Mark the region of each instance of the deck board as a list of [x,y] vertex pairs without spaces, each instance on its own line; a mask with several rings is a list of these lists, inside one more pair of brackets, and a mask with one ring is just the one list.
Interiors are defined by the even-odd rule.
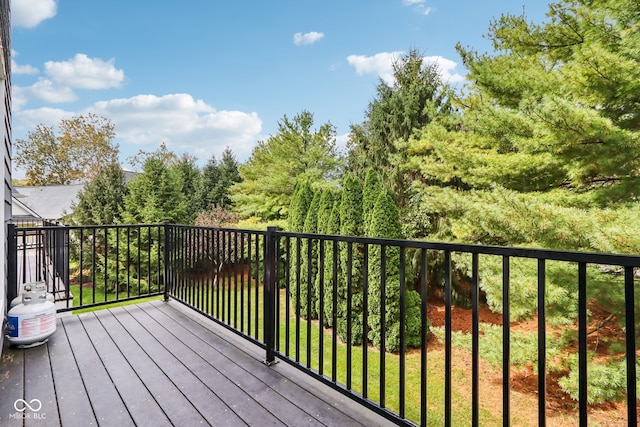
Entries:
[[170,422],[176,425],[204,425],[208,424],[204,418],[184,395],[178,389],[174,383],[159,368],[139,344],[131,336],[126,330],[109,311],[97,311],[96,315],[104,326],[109,332],[114,342],[123,353],[132,367],[154,397],[155,401],[163,408]]
[[[388,421],[284,363],[269,367],[262,364],[265,351],[176,302],[157,301],[58,318],[58,329],[47,344],[29,349],[18,349],[6,345],[0,366],[0,426],[116,426],[145,425],[286,426],[364,426],[391,425]],[[13,405],[17,399],[38,399],[42,404],[41,410],[18,412]]]
[[61,320],[58,318],[58,331],[49,339],[48,346],[51,365],[57,398],[58,414],[60,418],[61,425],[75,427],[96,426],[97,422],[79,370],[74,358],[75,358]]
[[[31,403],[34,399],[38,399],[43,407],[55,407],[56,403],[56,398],[52,375],[48,346],[43,345],[34,348],[24,355],[24,368],[25,372],[33,372],[35,376],[26,379],[25,384],[24,400]],[[29,418],[25,419],[25,427],[41,425],[44,420],[48,426],[60,426],[59,417],[55,414],[48,420]]]

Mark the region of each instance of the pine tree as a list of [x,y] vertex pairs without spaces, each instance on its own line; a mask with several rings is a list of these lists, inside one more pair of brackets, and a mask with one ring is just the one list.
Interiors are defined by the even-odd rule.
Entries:
[[124,180],[124,174],[119,164],[115,163],[111,163],[101,169],[99,173],[92,180],[88,182],[78,194],[77,202],[72,207],[72,222],[76,225],[100,225],[117,224],[122,222],[122,212],[124,208],[124,199],[127,193],[127,189]]

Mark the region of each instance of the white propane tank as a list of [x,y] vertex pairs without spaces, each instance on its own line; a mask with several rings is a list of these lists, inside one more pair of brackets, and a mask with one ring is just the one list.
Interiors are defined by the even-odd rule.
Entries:
[[55,296],[51,293],[46,293],[46,286],[45,282],[32,282],[32,283],[23,284],[23,288],[21,294],[13,299],[10,304],[10,309],[22,303],[23,303],[23,295],[30,295],[30,293],[38,294],[45,292],[47,301],[55,302]]
[[8,311],[8,333],[7,338],[10,343],[20,347],[32,347],[45,343],[48,339],[56,330],[56,308],[54,302],[47,300],[47,295],[46,290],[39,287],[27,290],[25,285],[25,290],[22,295],[22,303],[15,306]]

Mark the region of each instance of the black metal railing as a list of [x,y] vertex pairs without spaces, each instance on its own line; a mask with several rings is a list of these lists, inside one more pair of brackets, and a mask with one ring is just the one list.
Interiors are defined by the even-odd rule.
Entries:
[[62,312],[161,295],[165,293],[164,250],[164,224],[150,225],[68,226],[47,225],[36,227],[18,227],[9,223],[8,232],[8,250],[9,298],[15,297],[23,284],[34,282],[46,282],[48,292],[54,294],[58,312]]
[[[640,257],[632,256],[280,232],[274,228],[258,231],[159,224],[155,225],[10,229],[10,276],[24,269],[25,255],[11,250],[29,241],[55,243],[54,248],[43,250],[38,262],[55,264],[55,257],[63,256],[68,267],[60,281],[66,292],[84,293],[77,305],[90,306],[160,294],[183,303],[263,348],[267,366],[283,360],[400,425],[519,425],[525,422],[514,394],[516,376],[525,368],[536,383],[537,425],[544,425],[553,415],[547,408],[557,389],[558,369],[564,369],[565,389],[575,400],[577,409],[573,419],[585,426],[590,418],[596,389],[618,387],[617,397],[625,407],[627,425],[636,425],[638,415],[637,382],[640,297],[637,291]],[[599,357],[622,369],[622,384],[605,384],[593,362]],[[487,404],[486,382],[500,383],[500,405]],[[470,321],[461,329],[453,315],[468,313]],[[488,307],[496,314],[490,325],[481,316]],[[55,276],[60,273],[40,266],[40,277]],[[616,332],[599,341],[599,333],[606,326]],[[518,326],[526,320],[530,333],[523,333]],[[488,369],[499,378],[484,378]],[[527,418],[532,418],[531,407],[524,410]],[[68,305],[60,311],[74,309]]]
[[[588,388],[592,348],[592,310],[597,301],[610,302],[611,318],[623,319],[619,337],[614,337],[625,349],[611,358],[624,360],[626,372],[622,393],[626,399],[628,425],[636,425],[637,403],[636,311],[639,307],[635,284],[640,257],[409,241],[277,232],[274,228],[265,232],[179,227],[173,232],[174,276],[169,294],[265,348],[267,365],[282,359],[397,423],[425,425],[487,424],[499,419],[504,426],[524,422],[513,413],[513,371],[521,361],[522,336],[514,329],[521,318],[537,319],[533,350],[526,357],[537,377],[538,425],[544,425],[548,417],[548,384],[551,380],[549,352],[557,351],[547,346],[549,339],[573,339],[557,336],[559,329],[574,333],[577,346],[576,417],[581,426],[587,423],[591,398]],[[500,314],[499,365],[502,401],[497,414],[489,417],[481,395],[482,381],[480,363],[483,358],[484,324],[480,320],[480,308],[489,305]],[[454,330],[453,312],[461,307],[471,312],[469,350],[472,360],[461,368],[468,370],[461,375],[454,356],[461,334]],[[444,308],[444,320],[441,326],[430,325],[427,313],[434,304]],[[438,335],[442,351],[428,351],[433,342],[432,335]],[[462,395],[458,383],[470,379],[469,395]],[[562,310],[569,310],[561,318],[570,325],[554,326]],[[429,359],[438,359],[439,371],[431,369]],[[623,295],[615,301],[600,292]],[[200,261],[212,263],[203,270]],[[436,381],[441,390],[433,389]]]

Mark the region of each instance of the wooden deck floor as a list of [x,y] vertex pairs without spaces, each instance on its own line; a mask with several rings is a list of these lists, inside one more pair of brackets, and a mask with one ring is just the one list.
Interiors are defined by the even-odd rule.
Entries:
[[47,344],[24,350],[6,346],[0,364],[0,426],[90,426],[195,426],[202,425],[225,426],[247,425],[254,426],[287,425],[367,426],[390,425],[388,421],[282,362],[270,368],[261,363],[264,351],[176,302],[158,301],[72,316],[58,317],[58,329]]

